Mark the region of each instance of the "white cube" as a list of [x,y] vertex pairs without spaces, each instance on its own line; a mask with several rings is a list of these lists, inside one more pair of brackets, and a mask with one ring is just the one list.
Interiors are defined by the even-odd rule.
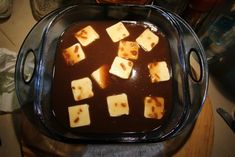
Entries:
[[167,66],[167,63],[164,61],[159,61],[161,62],[157,62],[149,63],[148,66],[149,71],[151,80],[152,83],[164,81],[166,81],[170,79],[170,75],[169,70]]
[[89,106],[88,104],[82,104],[80,105],[72,106],[68,107],[69,118],[70,126],[70,127],[75,128],[73,127],[78,127],[90,125],[90,121]]
[[127,37],[128,35],[129,37],[129,33],[128,31],[122,22],[119,22],[107,28],[106,29],[106,30],[108,34],[112,40],[113,42],[117,42]]
[[80,44],[78,43],[75,44],[68,48],[63,51],[63,56],[65,60],[68,65],[73,65],[85,59],[85,55],[83,50]]
[[118,55],[120,57],[125,58],[123,59],[128,59],[137,60],[138,58],[139,50],[139,46],[137,42],[129,41],[125,41],[123,40],[119,42]]
[[99,39],[99,34],[92,28],[94,27],[88,26],[75,33],[75,36],[77,39],[82,45],[83,46],[87,46],[93,42],[97,39]]
[[124,93],[121,94],[109,96],[107,98],[108,110],[111,117],[115,117],[123,115],[128,115],[129,113],[129,107],[127,95]]
[[144,102],[144,116],[145,118],[160,119],[164,116],[164,98],[160,97],[145,97]]
[[146,29],[136,40],[139,45],[146,51],[151,51],[157,44],[159,40],[159,37],[150,30],[148,29]]
[[76,101],[77,101],[92,97],[94,96],[94,94],[92,88],[92,84],[91,80],[87,77],[84,78],[76,80],[74,80],[71,82],[71,86],[75,102]]
[[119,77],[123,79],[128,79],[131,73],[133,66],[133,62],[126,59],[124,59],[120,57],[115,57],[115,58],[111,66],[111,69],[109,71],[110,73]]

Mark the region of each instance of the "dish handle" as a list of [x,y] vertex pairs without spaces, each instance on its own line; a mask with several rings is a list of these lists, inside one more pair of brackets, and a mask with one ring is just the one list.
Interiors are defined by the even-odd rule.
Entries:
[[25,39],[22,45],[18,54],[16,63],[15,80],[15,87],[17,96],[21,107],[25,105],[29,105],[33,106],[34,99],[36,88],[37,88],[36,79],[37,78],[40,65],[41,54],[43,42],[45,37],[44,36],[47,26],[49,25],[54,13],[60,11],[60,9],[59,9],[52,12],[45,17],[36,24],[34,26],[28,34]]
[[182,40],[184,47],[183,46],[183,51],[185,54],[185,74],[186,82],[185,82],[187,86],[185,91],[185,95],[187,95],[188,105],[187,103],[188,112],[186,116],[187,121],[186,119],[185,123],[193,123],[196,119],[197,118],[204,103],[207,95],[208,87],[208,82],[209,78],[208,71],[208,67],[206,58],[204,50],[199,39],[196,34],[193,30],[184,20],[180,19],[179,20],[183,27],[181,27],[182,32],[183,36]]
[[177,19],[177,22],[175,22],[175,26],[178,28],[180,36],[181,45],[180,49],[183,54],[179,54],[179,57],[184,57],[179,59],[181,62],[183,72],[184,76],[183,78],[184,84],[184,100],[186,112],[184,118],[183,123],[179,127],[177,133],[173,133],[175,136],[179,133],[187,126],[192,126],[188,124],[193,124],[198,116],[207,96],[209,75],[208,72],[208,67],[206,58],[204,50],[199,39],[196,34],[193,30],[182,18],[177,15],[173,13],[168,13],[173,17]]

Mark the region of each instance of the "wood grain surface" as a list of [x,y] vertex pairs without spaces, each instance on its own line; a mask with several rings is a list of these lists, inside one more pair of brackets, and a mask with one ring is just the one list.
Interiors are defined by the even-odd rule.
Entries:
[[214,131],[214,125],[213,110],[211,102],[208,96],[201,111],[194,127],[187,141],[173,156],[176,157],[211,157],[213,145]]

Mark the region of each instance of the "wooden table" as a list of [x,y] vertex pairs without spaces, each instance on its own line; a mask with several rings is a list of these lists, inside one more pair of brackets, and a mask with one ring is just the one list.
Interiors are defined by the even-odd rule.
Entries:
[[214,125],[213,110],[211,102],[208,96],[201,111],[194,127],[191,134],[190,134],[189,138],[185,144],[172,156],[176,157],[211,157],[212,150],[213,146],[214,130]]

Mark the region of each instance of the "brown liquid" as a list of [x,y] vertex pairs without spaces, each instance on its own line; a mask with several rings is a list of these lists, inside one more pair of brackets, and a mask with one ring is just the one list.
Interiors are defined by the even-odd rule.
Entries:
[[[105,29],[106,28],[118,22],[119,21],[87,21],[75,24],[69,27],[62,35],[59,43],[58,44],[58,52],[56,57],[54,79],[52,93],[52,105],[55,116],[59,123],[67,128],[71,131],[82,133],[111,133],[134,132],[146,132],[160,127],[164,123],[165,123],[172,107],[172,78],[168,81],[156,83],[151,83],[149,76],[149,72],[147,67],[148,63],[159,61],[166,61],[170,72],[171,71],[170,50],[168,41],[162,32],[158,30],[156,33],[159,37],[159,43],[153,48],[151,52],[146,52],[140,48],[138,60],[134,60],[134,66],[130,78],[126,80],[122,79],[110,74],[109,85],[106,89],[101,89],[91,77],[91,73],[104,64],[111,65],[117,53],[118,47],[118,43],[113,43]],[[91,25],[100,36],[100,38],[86,47],[83,47],[86,57],[86,59],[72,66],[67,65],[62,54],[63,50],[73,45],[78,42],[73,34],[88,25]],[[89,104],[91,124],[88,126],[73,128],[69,128],[69,122],[68,107],[85,103]],[[129,108],[130,110],[129,115],[117,117],[110,117],[107,106],[106,97],[111,95],[125,93],[128,95]],[[159,96],[165,98],[165,112],[164,117],[160,120],[144,118],[144,96]],[[87,77],[91,78],[93,86],[94,97],[83,100],[77,102],[74,100],[71,88],[71,80]],[[135,41],[135,39],[147,28],[143,25],[124,23],[130,34],[125,40]]]

